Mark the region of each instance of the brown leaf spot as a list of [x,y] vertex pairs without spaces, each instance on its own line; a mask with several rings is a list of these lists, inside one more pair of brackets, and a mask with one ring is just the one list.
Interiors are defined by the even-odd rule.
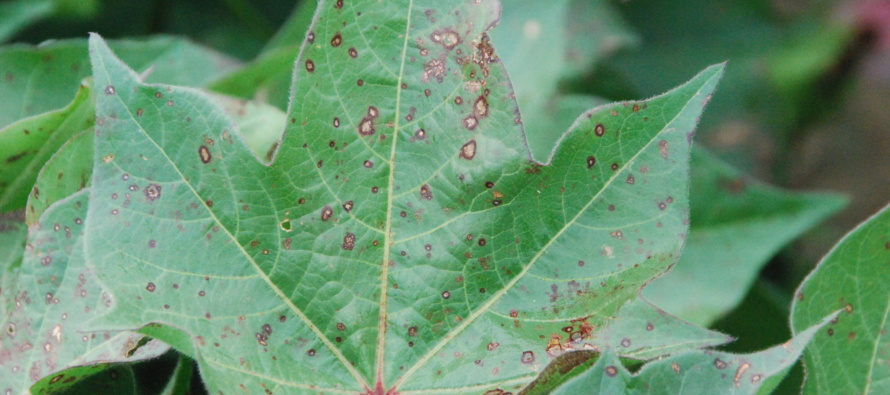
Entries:
[[595,127],[594,131],[596,136],[601,137],[603,136],[605,132],[605,128],[603,124],[602,123],[598,123]]
[[198,151],[200,159],[204,164],[210,163],[212,157],[208,147],[203,145],[201,145]]
[[155,284],[153,282],[149,282],[146,287],[146,290],[149,292],[154,292],[156,288]]
[[667,150],[669,146],[669,143],[665,140],[661,140],[658,145],[659,151],[661,155],[664,159],[668,159],[668,152]]
[[476,153],[477,146],[475,140],[471,140],[466,143],[461,147],[459,155],[462,159],[471,160],[475,157]]
[[616,366],[610,365],[605,368],[605,374],[609,377],[613,377],[617,376],[618,372],[618,370]]
[[153,201],[159,199],[161,196],[162,187],[157,184],[149,184],[144,190],[144,195],[148,201]]
[[724,361],[722,361],[722,360],[718,358],[714,360],[714,364],[716,368],[721,370],[727,368],[728,364]]
[[349,212],[353,209],[354,205],[354,201],[350,200],[345,202],[344,203],[342,206],[344,210],[348,213]]
[[422,198],[427,200],[431,200],[433,199],[433,195],[431,190],[428,184],[423,184],[425,185],[422,185],[420,190],[420,194]]
[[470,115],[463,119],[463,126],[469,130],[473,130],[477,128],[479,123],[478,124],[478,120],[474,115]]
[[596,163],[596,160],[594,156],[588,156],[586,161],[587,165],[588,170],[589,169],[593,168]]
[[348,250],[350,251],[354,249],[355,245],[356,238],[355,234],[347,232],[345,236],[344,237],[343,242],[341,246],[344,250]]
[[483,118],[488,116],[489,110],[489,105],[487,99],[483,96],[479,96],[475,102],[474,107],[474,115],[478,118]]
[[342,43],[342,37],[340,33],[338,31],[333,37],[331,41],[331,46],[335,47],[339,47]]
[[322,221],[326,221],[330,219],[333,213],[331,206],[325,206],[321,211],[321,217]]
[[357,58],[358,54],[356,49],[353,47],[352,47],[348,49],[348,53],[350,57],[355,58]]
[[314,72],[315,70],[315,66],[314,62],[310,59],[308,60],[306,60],[305,65],[306,70],[310,73]]
[[524,351],[522,354],[521,359],[521,363],[526,364],[533,364],[535,361],[535,356],[533,351]]

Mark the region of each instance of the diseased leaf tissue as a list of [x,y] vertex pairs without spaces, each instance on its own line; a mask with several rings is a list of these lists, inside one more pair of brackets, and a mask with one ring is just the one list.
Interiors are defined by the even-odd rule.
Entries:
[[[144,84],[95,34],[89,39],[97,104],[94,166],[82,241],[89,266],[108,291],[110,312],[90,323],[101,329],[135,329],[153,323],[152,334],[196,358],[209,391],[375,393],[515,391],[534,379],[553,358],[566,351],[613,346],[597,336],[641,286],[669,268],[677,258],[688,227],[688,158],[694,125],[723,71],[713,66],[673,92],[649,100],[614,104],[580,115],[545,165],[531,160],[524,141],[522,122],[507,75],[486,32],[497,23],[500,4],[493,0],[335,1],[323,1],[297,61],[286,130],[271,166],[254,157],[229,117],[201,92],[183,87]],[[644,342],[629,337],[616,344],[622,354],[641,352]]]

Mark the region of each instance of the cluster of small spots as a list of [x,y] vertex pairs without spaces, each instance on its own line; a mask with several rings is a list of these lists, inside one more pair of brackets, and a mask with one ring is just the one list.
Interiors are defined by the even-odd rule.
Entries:
[[359,124],[358,129],[359,134],[363,136],[368,136],[372,135],[376,132],[374,122],[374,120],[379,116],[379,112],[376,107],[370,106],[367,111],[366,115]]
[[347,232],[345,236],[344,237],[343,242],[341,246],[344,250],[348,250],[350,251],[354,249],[356,238],[355,234]]
[[322,221],[326,221],[330,219],[333,214],[333,210],[332,210],[331,206],[324,206],[321,211],[321,217]]
[[427,200],[431,200],[433,199],[433,195],[431,190],[428,184],[425,184],[421,186],[420,190],[420,194],[423,199]]

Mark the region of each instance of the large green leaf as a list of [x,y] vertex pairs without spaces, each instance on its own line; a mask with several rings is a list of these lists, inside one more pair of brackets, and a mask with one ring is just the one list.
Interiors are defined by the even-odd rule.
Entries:
[[763,266],[783,246],[843,207],[847,201],[843,197],[831,194],[809,193],[805,194],[786,191],[764,184],[745,176],[704,151],[696,149],[693,153],[691,164],[691,229],[681,258],[672,271],[645,288],[644,295],[666,310],[696,324],[707,326],[737,306],[747,293]]
[[286,133],[272,165],[265,165],[246,147],[233,122],[205,95],[187,88],[144,84],[95,35],[90,42],[97,97],[97,140],[86,237],[90,258],[115,295],[115,306],[100,322],[105,329],[132,329],[155,322],[190,338],[189,353],[198,361],[209,390],[367,392],[400,391],[465,392],[524,385],[551,360],[546,351],[554,339],[599,347],[594,329],[608,324],[621,306],[676,260],[687,228],[688,152],[695,123],[722,73],[722,66],[710,67],[681,88],[650,100],[609,105],[580,117],[546,166],[531,161],[523,142],[520,120],[505,72],[484,32],[497,22],[497,1],[339,1],[323,2],[297,64]]
[[890,391],[887,378],[890,374],[890,367],[887,363],[890,348],[885,340],[890,308],[890,273],[887,268],[890,257],[890,206],[886,208],[859,226],[841,240],[805,280],[796,293],[791,316],[792,330],[797,332],[817,319],[818,314],[836,309],[844,310],[826,329],[818,333],[804,355],[805,366],[808,372],[803,393],[885,393]]

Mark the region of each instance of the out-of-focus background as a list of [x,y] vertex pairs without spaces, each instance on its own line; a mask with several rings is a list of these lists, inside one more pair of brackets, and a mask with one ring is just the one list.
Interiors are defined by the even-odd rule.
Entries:
[[[495,46],[516,53],[537,53],[545,61],[555,46],[563,49],[570,73],[547,80],[549,70],[535,62],[504,58],[515,82],[538,78],[556,83],[545,96],[584,97],[571,105],[652,97],[682,83],[710,64],[728,61],[727,73],[701,121],[696,141],[723,160],[757,180],[793,190],[815,190],[841,192],[851,198],[849,206],[786,247],[768,262],[744,302],[733,312],[712,325],[741,339],[727,348],[747,352],[787,340],[788,301],[801,280],[840,237],[890,201],[890,1],[882,0],[575,0],[553,1],[552,14],[541,9],[540,0],[504,0],[504,27],[513,26],[527,40],[514,42],[492,33]],[[5,0],[0,1],[0,43],[40,43],[50,39],[85,38],[88,32],[98,32],[107,39],[142,37],[159,34],[179,35],[248,63],[260,54],[302,1],[289,0]],[[564,129],[536,129],[526,116],[528,133],[540,133],[531,146],[538,158],[546,158],[549,146]],[[782,390],[794,392],[800,376],[787,382]],[[547,107],[549,101],[531,102],[521,105]],[[302,7],[314,8],[315,0],[303,0]],[[564,117],[566,127],[573,119]]]

